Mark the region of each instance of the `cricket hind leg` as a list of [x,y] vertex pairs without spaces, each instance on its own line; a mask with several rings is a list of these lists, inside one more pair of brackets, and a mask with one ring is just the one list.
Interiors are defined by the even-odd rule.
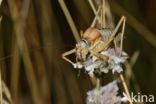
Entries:
[[123,41],[125,29],[125,27],[126,19],[123,15],[120,20],[121,21],[120,24],[122,24],[122,28],[121,32],[119,32],[117,36],[116,37],[115,39],[114,37],[114,45],[116,50],[119,50],[119,55],[123,54],[122,53],[123,47]]
[[[108,47],[108,45],[110,45],[110,43],[114,40],[115,36],[117,33],[121,25],[122,25],[122,32],[121,32],[121,42],[120,42],[120,50],[122,50],[122,44],[123,44],[123,35],[124,35],[124,30],[125,30],[125,21],[126,21],[126,18],[123,15],[119,21],[111,35],[109,40],[108,40],[109,41],[104,44],[100,47],[100,49],[96,50],[96,52],[100,52],[100,51],[103,51],[105,48]],[[121,54],[121,51],[120,51],[120,54]],[[123,24],[123,25],[122,25]]]

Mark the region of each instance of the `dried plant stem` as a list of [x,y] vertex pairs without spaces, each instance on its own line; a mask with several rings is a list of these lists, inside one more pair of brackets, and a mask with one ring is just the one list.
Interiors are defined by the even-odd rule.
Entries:
[[[126,73],[126,78],[127,82],[130,81],[131,78],[133,80],[135,84],[134,83],[134,87],[137,92],[141,92],[140,87],[138,84],[137,80],[132,70],[132,66],[131,65],[128,61],[124,63],[124,64],[126,68],[126,71],[125,75]],[[140,102],[140,104],[144,104],[144,102]]]
[[105,10],[106,8],[105,12],[106,11],[107,22],[106,20],[107,27],[114,28],[115,26],[113,19],[113,18],[110,6],[108,0],[106,0],[106,5],[105,3],[106,7]]
[[2,85],[1,73],[1,69],[0,71],[0,104],[2,104],[3,100],[3,96]]
[[[2,104],[3,96],[2,91],[3,93],[2,89],[2,85],[1,72],[1,68],[0,70],[0,104]],[[0,17],[0,22],[1,24],[2,17]],[[2,1],[3,0],[0,0],[0,6]]]
[[[105,24],[104,28],[105,27],[107,23],[107,27],[114,28],[115,25],[114,24],[112,14],[110,8],[110,6],[107,0],[104,0],[103,6],[104,8],[104,13],[103,11],[104,17],[103,17],[105,22],[104,26]],[[96,10],[95,6],[92,1],[93,0],[88,0],[90,5],[92,9],[94,14],[96,15],[97,10]],[[99,16],[97,17],[99,24],[101,24],[101,20],[100,20]],[[107,17],[107,22],[106,19],[106,15]]]
[[12,58],[11,63],[11,69],[12,67],[11,72],[11,77],[10,81],[11,85],[11,91],[14,101],[15,104],[18,99],[18,91],[19,79],[20,65],[20,55],[18,50],[18,46],[16,42],[14,40],[13,43],[11,44],[13,44],[12,48],[13,54],[11,60]]
[[139,56],[140,52],[138,50],[136,51],[135,51],[131,58],[130,63],[131,67],[133,67],[137,60]]
[[77,42],[78,41],[80,40],[79,33],[77,29],[71,16],[68,9],[67,10],[67,6],[65,4],[64,0],[58,0],[61,7],[64,13],[69,24],[74,36]]
[[[92,1],[93,0],[88,0],[89,3],[92,9],[94,14],[96,15],[97,13],[97,11]],[[97,16],[97,19],[100,25],[101,22],[101,18],[100,20],[99,16]]]
[[102,0],[102,28],[105,28],[106,26],[106,17],[105,12],[106,14],[106,8],[105,10],[106,6],[105,0]]
[[[50,97],[51,99],[50,92],[51,92],[49,86],[50,88],[50,85],[48,81],[48,76],[46,70],[47,72],[46,68],[47,68],[45,64],[44,56],[42,55],[41,51],[33,51],[34,60],[33,64],[35,65],[37,70],[36,69],[37,81],[40,81],[39,85],[42,93],[42,98],[44,99],[44,103],[48,104],[51,103],[51,102]],[[28,30],[27,37],[25,38],[30,37],[30,40],[29,38],[28,43],[30,43],[30,48],[31,46],[34,47],[40,48],[41,45],[40,42],[39,36],[37,32],[36,24],[37,24],[35,20],[37,18],[35,14],[35,10],[34,9],[33,4],[30,4],[30,8],[31,6],[29,13],[27,20],[28,20],[27,22],[28,28],[29,32]],[[45,0],[44,1],[44,3],[42,3],[43,6],[45,2]],[[49,6],[47,5],[46,5],[47,7]],[[41,5],[40,7],[42,8]],[[40,2],[39,0],[38,2]],[[49,14],[48,12],[47,14]],[[34,32],[31,32],[32,31]]]
[[94,13],[95,15],[96,13],[96,9],[92,1],[93,0],[88,0],[89,3]]
[[[39,90],[39,87],[38,87],[34,71],[33,64],[32,64],[28,48],[24,35],[25,25],[27,16],[27,12],[21,14],[21,11],[19,11],[16,3],[14,0],[8,0],[9,7],[10,11],[14,24],[14,30],[16,35],[18,48],[20,50],[18,50],[22,57],[24,63],[25,69],[26,74],[29,86],[32,94],[33,100],[35,104],[43,104]],[[24,6],[22,7],[26,7],[21,9],[23,9],[28,8],[26,9],[30,9],[29,8],[29,4],[26,3],[26,4],[28,7]],[[24,11],[28,11],[29,10],[24,10]]]
[[[8,101],[9,103],[10,104],[14,103],[12,101],[12,99],[11,94],[8,88],[4,82],[2,80],[2,87],[4,95]],[[4,98],[3,101],[5,101]]]
[[[2,85],[1,72],[1,68],[0,70],[0,104],[2,104],[3,96],[2,91],[3,93],[2,89]],[[0,22],[1,24],[2,17],[0,17]],[[2,1],[3,0],[0,0],[0,6],[2,2]]]
[[96,24],[97,19],[101,8],[99,5],[98,11],[97,9],[96,15],[90,27],[94,27]]
[[125,81],[122,73],[119,74],[119,75],[123,86],[126,93],[129,98],[129,100],[130,104],[133,104],[131,99],[129,91]]

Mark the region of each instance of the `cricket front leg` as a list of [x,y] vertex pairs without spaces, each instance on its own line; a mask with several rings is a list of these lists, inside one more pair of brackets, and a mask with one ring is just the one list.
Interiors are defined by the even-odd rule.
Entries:
[[62,54],[62,58],[73,65],[76,64],[65,56],[67,56],[76,52],[76,49],[75,48]]
[[122,54],[123,42],[124,35],[125,29],[126,18],[124,17],[122,21],[123,21],[122,28],[121,36],[120,43],[120,56]]

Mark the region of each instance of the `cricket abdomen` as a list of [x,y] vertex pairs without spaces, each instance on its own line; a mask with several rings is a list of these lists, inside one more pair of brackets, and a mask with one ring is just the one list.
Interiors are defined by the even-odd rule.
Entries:
[[82,37],[83,38],[88,40],[91,41],[95,42],[97,39],[101,38],[104,42],[104,43],[108,41],[113,31],[112,29],[108,28],[99,29],[93,28],[88,28],[84,33]]

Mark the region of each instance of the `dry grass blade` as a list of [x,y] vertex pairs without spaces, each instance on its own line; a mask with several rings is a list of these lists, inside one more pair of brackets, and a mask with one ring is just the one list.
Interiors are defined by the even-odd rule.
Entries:
[[0,104],[2,104],[3,98],[2,84],[1,73],[1,69],[0,71]]
[[133,67],[137,60],[139,56],[140,52],[139,51],[135,51],[131,58],[130,63],[131,67]]
[[64,13],[69,24],[74,36],[76,40],[77,41],[81,40],[80,39],[79,33],[77,29],[71,16],[68,10],[66,5],[65,4],[64,0],[58,0],[61,7]]
[[90,27],[94,27],[96,24],[96,20],[97,22],[98,15],[100,11],[101,7],[99,5],[98,11],[97,9],[96,15]]
[[[10,11],[14,24],[14,29],[17,39],[17,46],[18,44],[19,51],[22,56],[25,68],[25,70],[26,74],[30,89],[32,94],[33,100],[35,104],[43,104],[37,83],[35,75],[33,66],[31,60],[27,44],[24,36],[25,24],[26,21],[25,20],[27,16],[27,12],[26,12],[25,17],[21,16],[21,14],[17,7],[17,6],[16,2],[12,0],[8,0],[9,7]],[[25,4],[28,6],[27,9],[29,8],[29,4]],[[29,10],[26,10],[24,11],[28,11]],[[18,18],[22,17],[21,18],[21,19]],[[24,5],[23,7],[25,7]]]
[[[11,77],[10,82],[11,88],[11,92],[14,102],[15,104],[18,99],[18,94],[19,80],[20,66],[20,55],[18,49],[17,43],[14,41],[13,41],[12,46],[12,50],[13,54],[11,60]],[[12,40],[13,40],[17,40],[13,38]]]
[[[136,92],[141,92],[141,90],[137,80],[132,70],[132,66],[131,65],[127,60],[124,65],[125,65],[126,69],[126,70],[125,74],[126,78],[127,81],[125,81],[129,84],[127,85],[130,85],[130,81],[133,80],[133,81],[135,84],[134,83],[134,88]],[[144,104],[144,102],[140,102],[140,104]]]
[[2,82],[2,86],[3,92],[10,104],[12,104],[12,99],[9,89],[7,87],[4,82]]
[[0,0],[0,6],[2,2],[2,1],[3,0]]
[[[92,1],[93,0],[88,0],[89,4],[90,4],[91,8],[92,9],[95,16],[96,16],[98,10],[96,10],[96,9]],[[100,18],[98,14],[97,19],[100,25],[101,22],[101,19]],[[98,8],[100,8],[99,6]]]
[[[2,80],[1,75],[1,69],[0,72],[0,104],[12,104],[12,99],[11,94],[8,88]],[[3,95],[4,93],[4,97]]]
[[[3,96],[2,91],[3,93],[2,88],[2,84],[1,73],[1,69],[0,72],[0,104],[2,104],[3,98]],[[2,17],[0,17],[0,22],[1,24]],[[0,6],[2,2],[2,1],[3,0],[0,0]]]
[[105,28],[106,26],[106,4],[105,0],[102,0],[102,27]]
[[108,1],[109,0],[106,0],[106,11],[107,17],[107,21],[106,22],[108,23],[106,23],[108,27],[113,28],[115,27],[113,16],[111,10],[110,5]]
[[119,74],[121,80],[125,91],[130,100],[130,102],[129,100],[130,104],[134,104],[133,103],[130,96],[129,90],[126,83],[124,78],[122,74],[123,73]]

